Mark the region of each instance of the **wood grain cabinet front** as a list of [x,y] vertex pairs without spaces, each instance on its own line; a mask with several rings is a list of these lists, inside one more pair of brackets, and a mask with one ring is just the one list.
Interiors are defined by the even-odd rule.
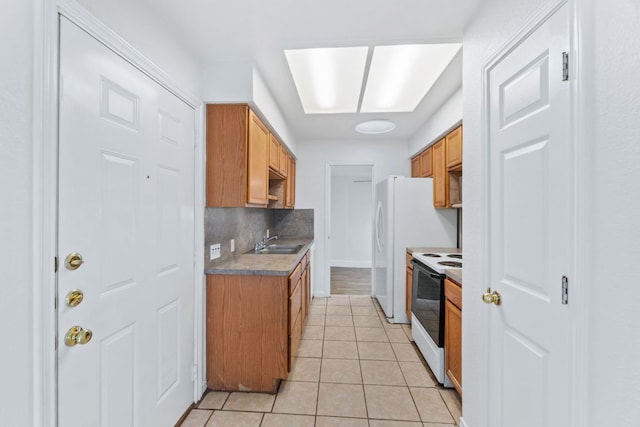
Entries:
[[211,207],[267,207],[268,195],[269,130],[264,124],[246,104],[207,104],[206,119],[206,206]]
[[447,278],[445,281],[445,371],[457,392],[462,396],[462,293],[461,286]]
[[286,378],[293,365],[308,310],[308,283],[309,273],[308,254],[305,254],[289,276],[231,275],[207,275],[206,317],[206,345],[207,385],[209,389],[231,391],[277,392],[279,382]]
[[432,146],[433,176],[433,206],[437,208],[449,208],[449,186],[448,173],[445,162],[446,162],[446,150],[445,139],[443,138]]
[[410,322],[411,320],[411,313],[412,295],[413,271],[413,267],[412,260],[413,258],[411,253],[407,252],[406,255],[406,294],[405,292],[406,298],[406,314]]

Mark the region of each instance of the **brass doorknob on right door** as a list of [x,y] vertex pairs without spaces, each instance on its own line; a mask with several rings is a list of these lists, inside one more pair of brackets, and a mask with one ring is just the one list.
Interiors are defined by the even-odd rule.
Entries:
[[501,303],[501,294],[497,291],[493,291],[492,293],[490,287],[482,296],[483,303],[490,304],[500,305]]
[[92,331],[88,329],[83,328],[80,326],[73,326],[66,333],[64,341],[66,345],[71,347],[79,344],[83,345],[89,342],[92,338]]

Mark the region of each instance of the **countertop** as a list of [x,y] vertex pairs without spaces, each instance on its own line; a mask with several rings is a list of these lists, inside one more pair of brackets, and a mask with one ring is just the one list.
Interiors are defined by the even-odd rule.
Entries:
[[205,274],[230,275],[255,275],[278,276],[288,276],[293,270],[313,243],[313,239],[280,239],[272,243],[285,244],[304,244],[304,247],[296,254],[248,254],[240,253],[223,259],[209,260],[205,260]]
[[[449,248],[427,247],[410,247],[406,249],[411,255],[415,252],[422,253],[432,252],[441,253],[462,253],[462,250],[458,248]],[[445,269],[445,275],[452,280],[461,285],[462,285],[462,268],[458,269]]]

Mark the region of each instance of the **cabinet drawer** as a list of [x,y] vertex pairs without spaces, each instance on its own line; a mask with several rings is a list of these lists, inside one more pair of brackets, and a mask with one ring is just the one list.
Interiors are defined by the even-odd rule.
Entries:
[[300,280],[297,286],[292,294],[289,298],[289,333],[292,334],[295,321],[299,316],[301,312],[302,300],[302,285]]
[[302,267],[301,263],[299,263],[290,275],[289,278],[289,293],[292,294],[299,281],[301,277],[303,268]]
[[457,307],[462,310],[462,293],[461,286],[451,280],[447,278],[445,281],[445,297],[453,303]]

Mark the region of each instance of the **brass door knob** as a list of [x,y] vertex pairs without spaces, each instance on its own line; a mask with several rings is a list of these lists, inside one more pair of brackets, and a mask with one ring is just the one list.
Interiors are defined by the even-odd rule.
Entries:
[[493,291],[492,293],[490,287],[482,296],[483,303],[490,304],[500,305],[501,303],[501,294],[497,291]]
[[79,268],[84,262],[81,255],[78,253],[73,252],[68,255],[65,259],[65,267],[69,270],[75,270]]
[[83,300],[84,295],[82,291],[78,289],[73,289],[66,295],[65,302],[67,306],[71,307],[75,307],[80,304]]
[[79,326],[73,326],[66,333],[64,341],[66,345],[71,347],[77,344],[83,345],[89,342],[92,338],[92,331],[88,329],[85,329]]

